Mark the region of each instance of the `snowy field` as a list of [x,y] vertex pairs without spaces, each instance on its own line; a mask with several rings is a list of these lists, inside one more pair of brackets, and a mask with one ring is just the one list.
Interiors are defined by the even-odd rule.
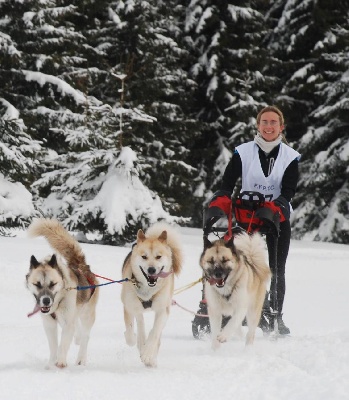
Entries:
[[[92,331],[86,366],[75,366],[76,346],[72,344],[66,369],[44,369],[48,358],[48,346],[39,314],[27,319],[27,314],[33,310],[34,300],[25,287],[25,276],[29,268],[29,260],[32,253],[39,259],[52,252],[44,239],[29,239],[22,234],[14,238],[0,237],[1,264],[0,297],[1,310],[0,331],[0,396],[0,400],[23,399],[77,400],[81,399],[124,400],[207,400],[211,399],[254,400],[349,400],[349,246],[336,244],[292,241],[287,267],[287,291],[284,309],[284,320],[291,330],[291,337],[274,341],[264,337],[259,329],[254,347],[245,350],[243,341],[232,340],[213,353],[209,339],[195,340],[191,332],[192,314],[176,305],[172,306],[170,318],[164,331],[156,369],[146,368],[141,362],[136,348],[127,346],[124,340],[123,312],[120,298],[121,288],[119,283],[101,287],[96,323]],[[122,263],[130,248],[82,244],[88,262],[96,274],[120,280]],[[201,277],[198,261],[202,247],[202,232],[195,229],[182,229],[185,257],[183,273],[175,282],[175,288],[179,289]],[[201,294],[201,283],[173,297],[177,303],[193,312],[197,310]],[[147,315],[147,326],[150,326],[152,313]]]

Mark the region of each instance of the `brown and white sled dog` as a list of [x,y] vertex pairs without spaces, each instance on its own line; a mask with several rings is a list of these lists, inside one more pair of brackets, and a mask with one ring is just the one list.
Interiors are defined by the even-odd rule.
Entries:
[[[138,230],[137,241],[132,250],[127,256],[124,262],[122,272],[123,278],[128,278],[131,282],[124,283],[122,288],[121,297],[124,307],[125,335],[126,343],[131,346],[137,344],[141,359],[146,366],[153,367],[157,366],[157,358],[161,336],[169,315],[174,287],[174,276],[180,273],[183,259],[179,235],[176,230],[169,225],[162,223],[156,223],[145,232]],[[154,322],[147,338],[146,336],[144,318],[143,313],[149,310],[155,311]],[[137,323],[137,333],[135,333],[134,319]]]
[[[264,246],[264,241],[258,233],[251,236],[243,232],[227,242],[220,239],[211,243],[205,236],[204,241],[204,249],[199,261],[206,279],[205,286],[205,294],[207,302],[213,349],[217,349],[221,343],[225,342],[235,333],[241,333],[242,322],[246,315],[248,329],[246,340],[246,346],[254,343],[255,331],[259,323],[266,291],[271,275],[270,269],[266,261]],[[222,329],[222,315],[231,316],[226,325]]]
[[[80,365],[86,363],[87,349],[90,332],[95,320],[95,310],[98,297],[98,288],[82,290],[68,290],[80,286],[89,286],[99,284],[86,262],[85,257],[79,244],[64,228],[57,220],[47,219],[36,219],[30,226],[28,230],[29,236],[33,237],[44,236],[53,249],[57,252],[58,256],[54,254],[38,262],[34,255],[30,258],[30,270],[26,277],[27,287],[36,299],[36,305],[33,313],[41,311],[42,319],[50,350],[49,366],[55,365],[60,368],[67,367],[67,354],[74,335],[76,343],[80,345],[76,363]],[[62,329],[60,342],[58,345],[58,336],[57,323]]]

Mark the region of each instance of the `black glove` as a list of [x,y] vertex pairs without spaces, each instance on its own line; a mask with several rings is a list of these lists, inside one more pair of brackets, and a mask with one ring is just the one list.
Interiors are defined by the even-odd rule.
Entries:
[[211,206],[209,205],[217,199],[217,198],[226,196],[227,197],[230,199],[231,197],[231,192],[223,190],[218,190],[218,192],[217,190],[209,201],[208,206],[209,207]]
[[204,209],[203,216],[203,225],[204,235],[208,235],[210,232],[212,227],[218,220],[227,216],[229,212],[231,205],[230,192],[226,191],[218,190],[220,191],[215,192],[210,200],[208,205],[206,209]]
[[290,216],[290,205],[288,201],[282,196],[279,196],[278,198],[274,200],[274,204],[281,208],[280,209],[283,215],[286,220],[289,220]]

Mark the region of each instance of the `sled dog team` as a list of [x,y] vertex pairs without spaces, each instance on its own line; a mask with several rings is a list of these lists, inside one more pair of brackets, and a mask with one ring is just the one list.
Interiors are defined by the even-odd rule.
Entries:
[[[30,261],[30,268],[26,278],[27,287],[37,300],[32,314],[40,311],[50,350],[49,367],[55,365],[60,368],[67,367],[67,353],[74,337],[79,349],[76,364],[86,364],[87,348],[91,329],[95,321],[96,306],[99,294],[98,282],[86,260],[79,243],[64,228],[56,219],[37,219],[29,226],[28,233],[31,237],[45,237],[55,253],[40,261],[32,254]],[[127,280],[122,284],[121,297],[124,309],[125,337],[127,344],[131,346],[137,345],[141,360],[146,366],[155,367],[162,333],[169,315],[174,289],[174,275],[178,276],[181,271],[183,260],[180,237],[175,228],[163,223],[156,223],[145,232],[138,230],[137,241],[123,263],[122,278]],[[252,344],[260,318],[266,290],[271,277],[270,269],[265,260],[264,242],[259,234],[250,235],[243,233],[226,242],[221,239],[211,242],[205,237],[203,251],[200,258],[200,263],[205,281],[205,292],[211,329],[212,348],[216,349],[233,335],[241,330],[242,321],[246,317],[248,328],[246,339],[246,346]],[[143,313],[150,310],[154,312],[154,323],[147,336],[146,333]],[[222,329],[222,315],[232,316]],[[88,286],[87,290],[76,290],[77,286]],[[58,325],[62,327],[60,341],[58,339]]]

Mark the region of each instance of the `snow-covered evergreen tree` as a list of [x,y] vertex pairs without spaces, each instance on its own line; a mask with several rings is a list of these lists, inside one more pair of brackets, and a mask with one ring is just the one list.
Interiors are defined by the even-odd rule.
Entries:
[[216,188],[221,179],[224,169],[230,158],[233,147],[250,138],[255,128],[255,117],[260,109],[269,99],[268,87],[270,79],[263,72],[267,51],[259,46],[267,30],[262,13],[264,2],[252,1],[245,2],[233,1],[192,0],[188,6],[185,30],[187,39],[191,46],[194,56],[191,68],[191,74],[198,84],[195,106],[197,116],[203,123],[202,135],[196,144],[199,149],[198,156],[205,160],[207,193],[208,198]]
[[[41,149],[40,143],[32,140],[26,131],[26,128],[23,122],[19,117],[19,112],[6,100],[0,97],[0,186],[0,227],[4,228],[17,227],[23,227],[28,225],[31,217],[37,215],[32,200],[32,195],[28,190],[38,168],[37,156],[40,155]],[[0,234],[4,231],[0,229]]]
[[[111,66],[112,59],[108,50],[114,45],[119,48],[117,36],[109,36],[110,42],[101,39],[101,33],[112,24],[117,25],[112,8],[113,2],[101,1],[90,9],[86,1],[60,1],[38,2],[29,0],[25,5],[21,5],[18,17],[17,26],[23,30],[26,41],[21,44],[21,70],[16,72],[17,79],[21,80],[22,99],[18,104],[23,106],[23,99],[27,101],[26,108],[22,106],[22,113],[30,125],[33,137],[43,139],[50,155],[40,163],[46,171],[32,186],[41,210],[45,215],[57,217],[71,229],[79,229],[86,233],[99,230],[105,240],[116,243],[134,236],[138,227],[144,227],[146,221],[153,222],[158,218],[174,219],[165,211],[155,213],[149,199],[156,205],[157,212],[162,207],[158,196],[145,186],[140,192],[141,180],[136,185],[137,174],[148,166],[149,162],[137,160],[132,152],[132,163],[123,161],[127,147],[123,147],[122,137],[126,140],[133,123],[138,126],[151,125],[156,119],[148,116],[142,109],[121,104],[119,91],[120,87],[120,76],[113,73]],[[114,196],[113,205],[107,207],[97,201],[115,175],[130,179],[127,195],[131,197],[132,187],[135,191],[132,197],[143,200],[143,208],[136,207],[140,214],[123,208],[125,201]],[[13,37],[17,37],[16,24],[6,26]],[[121,220],[112,221],[108,211]],[[122,194],[121,185],[114,193]],[[111,211],[118,209],[118,213]],[[121,115],[124,119],[121,124]]]
[[200,171],[193,162],[191,150],[194,139],[199,133],[196,129],[197,123],[190,113],[190,102],[194,84],[188,77],[183,68],[187,54],[180,41],[182,32],[181,26],[185,13],[184,7],[179,6],[178,1],[140,1],[126,0],[116,2],[110,7],[115,24],[115,36],[119,39],[117,60],[115,66],[117,70],[127,74],[125,100],[129,107],[136,107],[157,119],[152,125],[134,123],[131,130],[124,138],[124,142],[138,152],[141,164],[140,177],[146,185],[160,196],[166,210],[177,216],[191,217],[201,203],[201,198],[193,196]]
[[275,101],[283,111],[287,125],[287,134],[288,140],[293,141],[298,139],[306,132],[309,121],[309,115],[316,106],[316,100],[314,96],[314,81],[305,78],[313,75],[315,58],[312,52],[316,42],[321,39],[321,27],[322,15],[318,12],[321,7],[316,3],[322,3],[314,0],[276,0],[272,5],[265,17],[274,30],[263,40],[268,49],[271,61],[267,66],[268,73],[275,77],[273,90],[276,94]]
[[348,161],[348,124],[347,111],[348,84],[347,73],[349,64],[348,60],[348,9],[345,2],[306,0],[281,0],[274,3],[267,17],[278,21],[267,41],[276,65],[269,65],[270,72],[279,77],[280,93],[277,99],[284,109],[287,125],[287,132],[291,140],[301,138],[295,145],[302,154],[300,169],[301,177],[297,195],[294,200],[296,211],[292,217],[294,237],[300,238],[305,236],[317,240],[331,240],[339,242],[348,242],[348,181],[346,177]]
[[[50,194],[40,202],[40,209],[45,215],[58,217],[70,230],[78,230],[82,232],[90,239],[112,244],[122,244],[126,241],[132,241],[135,236],[135,229],[144,228],[161,218],[170,222],[180,221],[181,219],[170,216],[163,208],[159,197],[145,186],[139,178],[139,162],[136,153],[130,148],[126,146],[120,146],[120,126],[121,110],[107,105],[96,105],[88,108],[84,116],[84,121],[80,120],[80,124],[73,122],[64,125],[61,134],[65,136],[69,151],[59,154],[51,154],[50,166],[53,171],[44,173],[41,179],[37,180],[32,186],[39,191],[46,191],[50,187]],[[131,119],[142,117],[143,121],[152,122],[151,118],[144,114],[130,110],[123,110],[124,118],[123,128],[128,126]],[[92,233],[93,237],[88,237]]]
[[[0,159],[2,196],[31,187],[32,193],[45,214],[59,216],[69,228],[99,233],[108,242],[119,242],[121,236],[131,238],[137,229],[158,218],[173,219],[170,215],[191,217],[195,226],[201,226],[201,205],[216,188],[234,146],[251,138],[255,127],[255,115],[265,104],[276,104],[284,110],[287,126],[287,137],[302,154],[300,186],[294,201],[296,209],[292,219],[295,237],[348,243],[347,173],[348,155],[347,118],[348,78],[348,8],[346,2],[331,0],[222,1],[202,0],[181,1],[113,0],[1,0],[0,5],[0,84],[1,114],[13,117],[1,119],[0,131],[5,135],[0,142],[5,155]],[[142,203],[124,202],[123,192],[131,199],[148,199]]]
[[314,61],[310,70],[302,76],[302,81],[311,81],[314,86],[314,96],[317,106],[311,113],[309,117],[311,123],[306,134],[302,136],[299,145],[300,152],[304,155],[301,165],[301,178],[299,194],[296,198],[297,209],[295,215],[295,236],[299,238],[305,236],[315,240],[343,243],[349,243],[349,208],[348,204],[349,192],[348,168],[349,163],[349,23],[347,7],[343,3],[330,4],[326,2],[319,2],[317,12],[322,17],[318,29],[323,28],[321,38],[316,41],[311,52]]

